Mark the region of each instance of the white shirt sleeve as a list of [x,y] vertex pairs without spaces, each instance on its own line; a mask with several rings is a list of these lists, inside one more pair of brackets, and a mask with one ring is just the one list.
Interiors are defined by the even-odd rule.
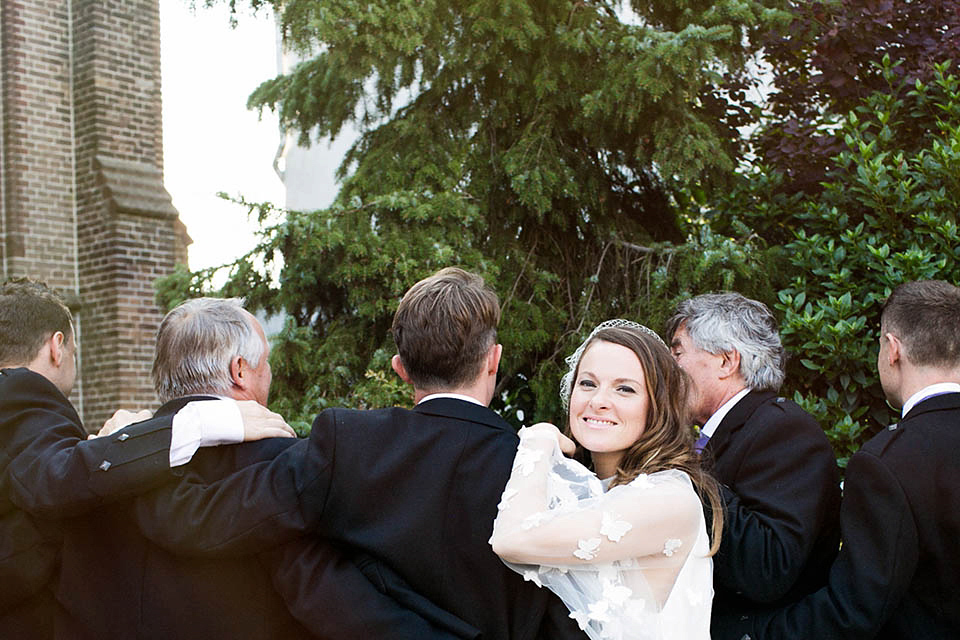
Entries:
[[230,444],[242,442],[244,438],[242,419],[239,408],[233,399],[191,401],[177,412],[173,419],[170,452],[170,464],[171,468],[185,464],[190,461],[199,447],[214,446],[222,444]]

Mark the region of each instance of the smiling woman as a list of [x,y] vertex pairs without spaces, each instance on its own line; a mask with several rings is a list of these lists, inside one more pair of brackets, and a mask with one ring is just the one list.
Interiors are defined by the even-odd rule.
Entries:
[[649,400],[643,368],[634,352],[629,348],[615,343],[597,340],[582,356],[577,377],[570,397],[569,424],[574,439],[590,452],[597,474],[602,478],[613,477],[627,449],[640,439],[646,424]]
[[[716,484],[700,470],[687,413],[688,380],[660,338],[648,328],[621,319],[600,324],[568,361],[570,368],[561,385],[561,396],[568,409],[567,437],[548,422],[523,429],[512,474],[504,492],[491,543],[496,553],[527,579],[546,586],[561,597],[582,629],[594,640],[657,640],[672,637],[700,640],[708,639],[712,590],[712,560],[700,496],[706,497],[717,513],[721,513]],[[579,449],[589,455],[596,473],[563,453],[574,454]],[[718,541],[723,516],[713,522],[714,539]]]

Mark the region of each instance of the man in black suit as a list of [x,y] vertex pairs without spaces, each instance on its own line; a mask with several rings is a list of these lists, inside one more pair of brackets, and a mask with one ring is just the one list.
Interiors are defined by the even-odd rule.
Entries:
[[840,480],[833,452],[827,438],[813,418],[794,403],[776,394],[784,378],[784,353],[773,316],[765,305],[735,293],[699,295],[680,304],[666,329],[674,356],[693,381],[693,416],[701,426],[699,448],[721,485],[726,507],[722,543],[714,559],[714,600],[710,635],[716,640],[739,638],[735,625],[742,617],[792,603],[822,585],[839,543]]
[[946,640],[960,637],[960,445],[960,288],[941,281],[918,281],[897,286],[883,308],[877,367],[884,392],[890,405],[901,409],[902,420],[871,439],[851,458],[847,469],[841,515],[843,545],[823,589],[772,616],[760,616],[743,624],[744,638],[809,638]]
[[[168,524],[167,544],[196,553],[267,542],[289,530],[305,529],[368,554],[378,569],[392,570],[408,582],[414,593],[469,625],[459,631],[463,637],[543,639],[584,638],[561,601],[508,569],[493,552],[488,542],[503,488],[509,476],[519,439],[512,428],[486,406],[493,397],[501,350],[495,338],[500,312],[496,294],[476,275],[451,267],[417,283],[405,294],[394,317],[392,330],[398,351],[392,366],[401,378],[413,384],[416,407],[364,411],[330,409],[317,416],[309,440],[290,447],[271,463],[253,466],[209,487],[199,482],[182,482],[166,507],[154,518],[155,505],[137,510],[154,527]],[[278,568],[278,584],[295,610],[309,611],[321,596],[308,590],[303,556],[293,555]],[[264,495],[274,509],[237,511],[229,506],[230,496]],[[201,523],[202,540],[179,532],[181,522]]]
[[239,440],[285,433],[290,430],[277,415],[260,408],[245,407],[246,416],[260,421],[242,424],[236,407],[230,425],[220,425],[202,410],[196,419],[174,424],[171,416],[150,420],[105,437],[89,440],[78,415],[67,398],[76,378],[74,329],[71,314],[58,295],[41,283],[18,278],[0,285],[0,500],[0,636],[26,639],[51,637],[54,606],[52,591],[60,544],[60,518],[82,513],[106,502],[146,490],[174,477],[174,468],[191,457],[197,447],[213,444],[225,437]]
[[[180,557],[151,543],[138,528],[125,501],[103,507],[71,522],[65,528],[62,568],[58,596],[64,613],[58,621],[57,636],[71,640],[105,638],[234,640],[322,638],[326,640],[369,638],[452,639],[378,590],[343,553],[329,544],[293,542],[282,553],[298,554],[306,547],[316,568],[308,583],[316,606],[303,625],[292,617],[280,595],[273,588],[270,572],[256,555],[239,555],[214,558]],[[154,384],[163,403],[157,417],[200,409],[221,397],[266,404],[272,379],[267,339],[259,322],[234,299],[197,298],[184,303],[168,313],[159,328],[153,371]],[[253,464],[271,460],[296,441],[282,437],[200,450],[187,465],[188,473],[210,483]],[[255,503],[236,505],[232,508],[255,508]]]

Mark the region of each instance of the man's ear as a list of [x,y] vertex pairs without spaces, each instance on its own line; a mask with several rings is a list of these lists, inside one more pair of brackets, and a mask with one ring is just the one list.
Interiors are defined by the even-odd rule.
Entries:
[[486,358],[486,373],[489,375],[496,375],[498,370],[502,354],[502,344],[494,344],[489,348]]
[[393,369],[404,382],[411,385],[414,383],[407,372],[398,353],[391,358],[391,365]]
[[62,331],[55,331],[47,341],[47,345],[49,348],[49,355],[51,363],[58,369],[62,366],[65,355],[65,347],[67,338]]
[[887,340],[888,345],[887,353],[888,365],[892,367],[902,359],[903,355],[903,345],[899,338],[895,335],[889,332],[888,332],[883,335],[883,339]]
[[237,355],[230,360],[230,373],[231,381],[233,385],[242,389],[245,388],[246,381],[244,380],[246,363],[244,359],[241,356]]
[[730,351],[719,354],[721,358],[720,373],[720,378],[725,378],[739,374],[741,357],[737,350],[732,350]]

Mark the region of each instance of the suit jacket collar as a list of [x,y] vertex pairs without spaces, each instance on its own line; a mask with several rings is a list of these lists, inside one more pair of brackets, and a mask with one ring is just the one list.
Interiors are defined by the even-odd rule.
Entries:
[[0,371],[0,375],[8,375],[15,378],[19,378],[27,380],[32,384],[39,386],[45,393],[51,393],[57,396],[72,407],[72,404],[59,388],[49,379],[45,376],[26,367],[16,367],[14,368],[4,368]]
[[214,400],[221,399],[214,396],[208,395],[189,395],[172,399],[162,405],[155,413],[155,417],[159,416],[172,415],[176,413],[188,403],[192,401],[209,400]]
[[718,457],[726,447],[730,439],[746,422],[761,404],[776,396],[774,391],[751,391],[733,406],[721,422],[704,449]]
[[911,419],[924,414],[939,411],[960,409],[960,393],[947,393],[929,397],[921,401],[914,406],[902,420],[901,424]]
[[[10,383],[16,388],[18,394],[23,393],[29,394],[20,396],[14,401],[31,403],[35,393],[49,396],[67,412],[68,418],[74,422],[83,438],[88,434],[83,430],[81,418],[70,401],[54,383],[43,375],[25,367],[0,369],[0,376],[8,378]],[[10,387],[3,392],[10,393]]]
[[462,400],[450,398],[437,398],[416,404],[413,411],[424,414],[469,421],[486,426],[507,431],[511,433],[515,433],[514,429],[496,413],[487,407]]

